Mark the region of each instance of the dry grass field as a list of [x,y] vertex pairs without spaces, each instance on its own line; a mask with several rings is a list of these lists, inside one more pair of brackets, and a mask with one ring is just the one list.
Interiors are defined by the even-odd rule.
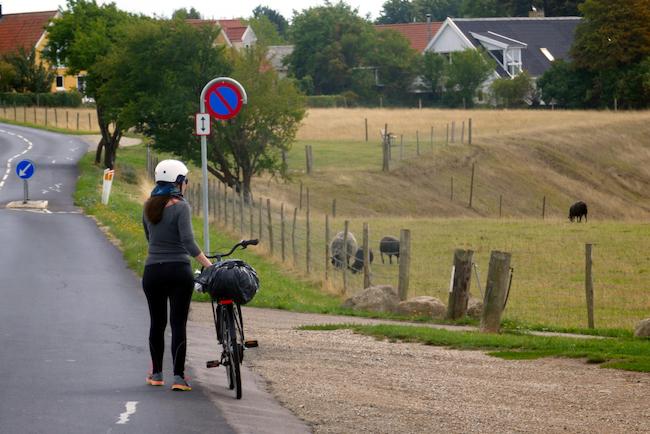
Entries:
[[21,123],[45,126],[73,131],[94,132],[99,132],[97,120],[96,110],[88,108],[67,108],[23,107],[2,107],[0,110],[0,119],[8,120]]

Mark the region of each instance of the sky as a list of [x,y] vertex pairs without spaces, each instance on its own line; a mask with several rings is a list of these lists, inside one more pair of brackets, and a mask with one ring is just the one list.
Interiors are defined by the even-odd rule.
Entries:
[[[182,7],[194,7],[206,18],[223,18],[250,17],[254,8],[259,5],[267,6],[280,12],[286,18],[290,20],[294,9],[300,10],[324,4],[324,0],[188,0],[184,1],[172,0],[113,0],[119,8],[131,12],[170,17],[173,11]],[[2,12],[7,14],[12,13],[55,10],[60,6],[65,6],[66,0],[28,0],[27,2],[15,0],[2,2]],[[365,16],[369,13],[373,19],[378,16],[383,4],[387,0],[344,0],[352,6],[359,9],[359,14]],[[108,2],[97,0],[100,4]]]

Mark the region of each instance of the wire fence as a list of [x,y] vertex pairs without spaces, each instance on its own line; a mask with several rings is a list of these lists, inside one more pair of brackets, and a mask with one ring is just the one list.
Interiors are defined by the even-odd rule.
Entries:
[[[584,327],[588,324],[585,270],[585,243],[594,240],[594,308],[595,326],[603,328],[619,327],[629,328],[650,315],[650,289],[645,278],[650,270],[650,258],[638,252],[650,250],[650,237],[627,229],[615,230],[606,226],[599,232],[583,230],[580,225],[554,225],[551,231],[533,222],[487,220],[479,226],[474,220],[384,219],[380,218],[346,219],[312,209],[307,188],[296,206],[263,197],[246,200],[233,189],[213,179],[209,183],[209,221],[224,231],[242,238],[259,238],[261,247],[282,266],[299,272],[311,280],[319,281],[332,290],[350,296],[370,285],[389,285],[401,291],[405,277],[408,282],[405,295],[409,298],[423,295],[436,297],[444,303],[448,301],[454,253],[456,249],[472,250],[474,264],[470,289],[472,297],[482,300],[488,275],[490,253],[496,250],[512,253],[512,284],[504,318],[551,326]],[[410,260],[406,269],[395,255],[390,258],[380,250],[381,239],[388,236],[400,240],[405,224],[412,235],[408,249]],[[187,197],[195,216],[202,217],[201,183],[190,184]],[[147,165],[151,176],[157,161],[156,156],[149,156]],[[364,239],[367,243],[371,261],[364,267]]]

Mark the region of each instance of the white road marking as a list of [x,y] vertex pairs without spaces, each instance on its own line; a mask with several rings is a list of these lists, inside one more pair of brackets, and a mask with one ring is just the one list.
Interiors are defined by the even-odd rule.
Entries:
[[0,184],[0,190],[4,187],[5,182],[9,175],[11,171],[11,165],[12,161],[20,157],[28,152],[32,149],[33,145],[31,141],[19,134],[17,134],[4,130],[0,129],[0,133],[4,133],[12,136],[16,136],[28,144],[27,148],[23,151],[13,156],[7,160],[6,169],[5,173]]
[[56,160],[52,160],[52,164],[56,164]]
[[125,424],[128,422],[131,415],[135,414],[138,401],[128,401],[130,402],[126,402],[125,407],[126,407],[126,411],[120,414],[119,418],[116,424]]

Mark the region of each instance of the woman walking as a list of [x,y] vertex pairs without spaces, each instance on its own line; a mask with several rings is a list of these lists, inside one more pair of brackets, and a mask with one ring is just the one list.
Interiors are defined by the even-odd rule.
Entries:
[[148,254],[145,265],[142,283],[147,300],[151,319],[149,338],[149,343],[152,362],[152,370],[145,381],[152,386],[164,386],[163,373],[164,334],[167,323],[167,304],[169,299],[170,311],[169,320],[172,331],[172,353],[174,380],[171,390],[190,391],[191,387],[185,377],[184,370],[186,351],[186,325],[194,283],[194,279],[190,263],[190,254],[203,266],[210,266],[211,262],[202,252],[194,240],[190,208],[183,196],[188,184],[188,168],[179,160],[163,160],[155,167],[155,177],[156,185],[144,206],[143,219],[144,232],[148,241]]

